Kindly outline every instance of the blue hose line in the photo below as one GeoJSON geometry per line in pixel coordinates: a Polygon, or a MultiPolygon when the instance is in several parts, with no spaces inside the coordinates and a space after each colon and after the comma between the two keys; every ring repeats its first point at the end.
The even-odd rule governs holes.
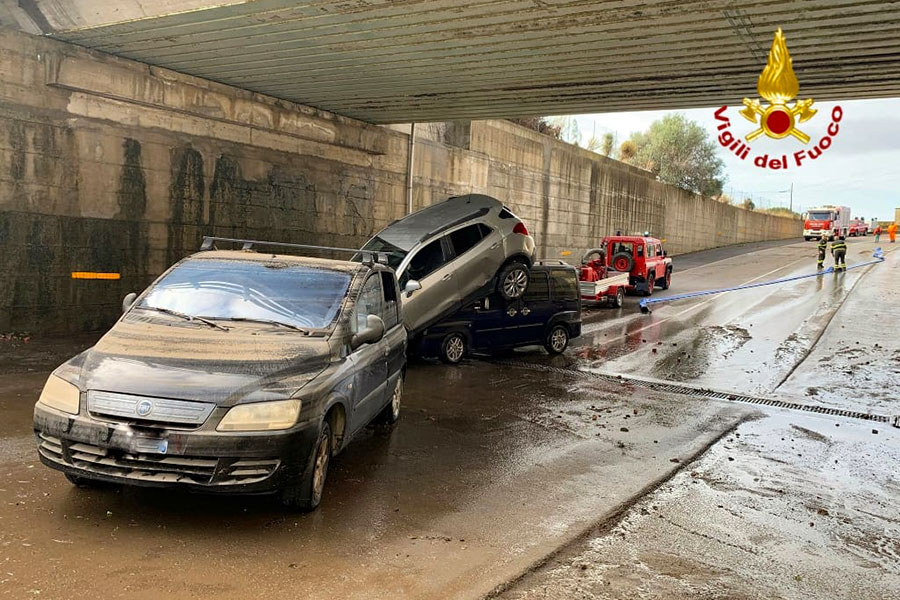
{"type": "MultiPolygon", "coordinates": [[[[749,284],[733,287],[701,291],[664,297],[652,298],[645,298],[640,301],[639,305],[642,311],[649,312],[649,310],[645,310],[651,304],[673,301],[709,295],[713,295],[738,290],[747,289],[771,285],[808,278],[821,276],[825,274],[835,272],[834,267],[830,267],[824,270],[809,274],[782,278],[764,282],[749,284]]],[[[877,247],[872,254],[874,260],[847,266],[845,270],[849,270],[869,265],[880,263],[885,261],[884,253],[881,247],[877,247]]]]}

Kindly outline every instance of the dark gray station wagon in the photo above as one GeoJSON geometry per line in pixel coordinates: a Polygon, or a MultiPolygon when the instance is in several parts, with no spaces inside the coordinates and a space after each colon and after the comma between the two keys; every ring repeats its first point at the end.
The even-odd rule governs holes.
{"type": "Polygon", "coordinates": [[[203,250],[177,263],[139,296],[130,293],[123,304],[124,315],[98,343],[53,371],[33,411],[40,459],[78,485],[103,482],[240,493],[278,492],[286,506],[312,510],[320,503],[330,458],[374,419],[390,424],[398,420],[405,368],[406,340],[395,273],[369,256],[357,263],[252,251],[253,242],[246,242],[244,250],[215,250],[215,243],[236,241],[206,238],[203,250]]]}

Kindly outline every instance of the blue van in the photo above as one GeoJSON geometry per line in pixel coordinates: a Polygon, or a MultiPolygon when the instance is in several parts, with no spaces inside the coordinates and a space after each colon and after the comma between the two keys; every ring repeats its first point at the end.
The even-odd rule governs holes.
{"type": "Polygon", "coordinates": [[[561,354],[567,347],[570,340],[581,334],[581,302],[576,268],[561,261],[538,261],[532,268],[528,287],[523,297],[515,300],[504,300],[499,294],[495,293],[471,303],[449,317],[426,329],[421,339],[420,354],[424,357],[436,357],[449,364],[459,363],[468,353],[484,353],[530,345],[543,345],[550,354],[561,354]]]}

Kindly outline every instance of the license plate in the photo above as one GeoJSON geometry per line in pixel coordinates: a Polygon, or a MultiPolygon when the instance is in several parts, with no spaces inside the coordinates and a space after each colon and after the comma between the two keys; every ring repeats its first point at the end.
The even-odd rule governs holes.
{"type": "Polygon", "coordinates": [[[137,452],[142,453],[167,454],[168,440],[164,440],[147,438],[137,438],[135,441],[135,448],[137,452]]]}

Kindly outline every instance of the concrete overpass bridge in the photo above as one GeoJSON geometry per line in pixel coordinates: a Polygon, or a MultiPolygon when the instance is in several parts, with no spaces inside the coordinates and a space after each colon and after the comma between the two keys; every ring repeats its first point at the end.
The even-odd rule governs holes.
{"type": "Polygon", "coordinates": [[[137,0],[0,0],[0,23],[113,54],[376,123],[679,108],[739,103],[743,96],[756,96],[755,85],[776,28],[784,28],[803,96],[819,100],[900,96],[900,3],[865,0],[667,0],[647,3],[630,0],[348,0],[343,2],[275,0],[161,0],[150,3],[137,0]]]}

